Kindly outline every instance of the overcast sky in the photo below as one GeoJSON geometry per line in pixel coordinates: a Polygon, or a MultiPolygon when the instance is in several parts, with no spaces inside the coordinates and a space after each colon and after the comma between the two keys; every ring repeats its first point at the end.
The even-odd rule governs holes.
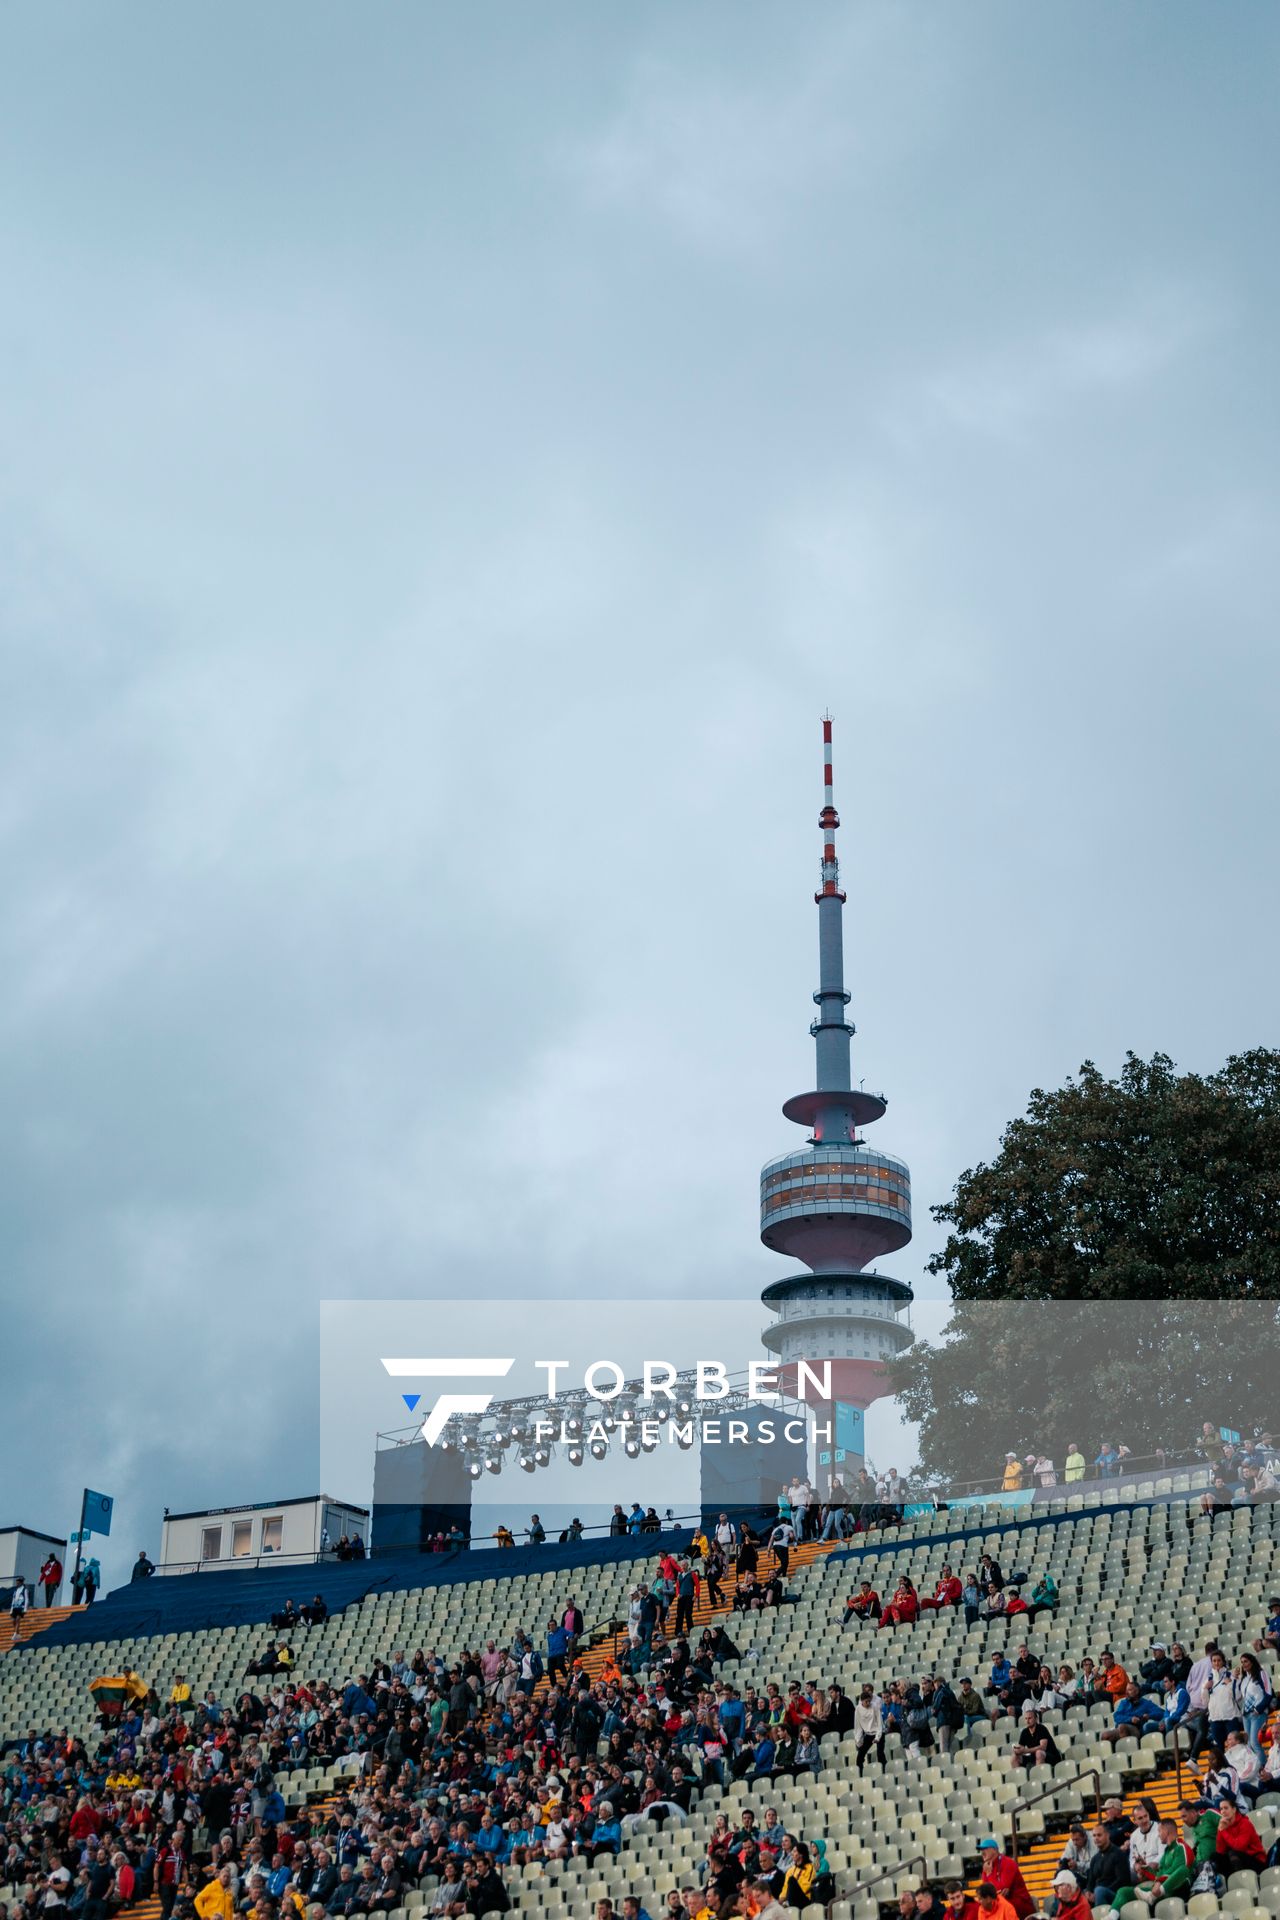
{"type": "Polygon", "coordinates": [[[913,1167],[917,1239],[889,1268],[916,1283],[937,1235],[928,1213],[1038,1085],[1160,1047],[1195,1069],[1276,1037],[1276,75],[1280,19],[1272,7],[682,5],[531,7],[27,0],[0,25],[0,674],[0,1242],[5,1300],[0,1521],[63,1532],[86,1482],[118,1497],[110,1576],[159,1536],[159,1510],[315,1491],[317,1303],[327,1297],[566,1295],[742,1295],[784,1270],[757,1242],[759,1163],[801,1143],[779,1103],[811,1082],[821,711],[833,711],[857,1075],[891,1098],[875,1137],[913,1167]]]}

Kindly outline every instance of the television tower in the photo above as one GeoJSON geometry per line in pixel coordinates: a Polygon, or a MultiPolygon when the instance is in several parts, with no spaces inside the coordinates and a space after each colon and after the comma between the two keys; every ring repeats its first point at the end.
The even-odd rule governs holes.
{"type": "Polygon", "coordinates": [[[763,1331],[764,1346],[778,1357],[784,1391],[795,1392],[797,1363],[803,1359],[820,1375],[830,1365],[830,1400],[813,1408],[820,1426],[830,1426],[831,1438],[818,1440],[819,1484],[858,1469],[864,1457],[863,1416],[869,1403],[891,1391],[882,1364],[912,1342],[911,1324],[900,1316],[914,1298],[911,1286],[868,1269],[874,1260],[903,1248],[911,1239],[910,1178],[905,1162],[865,1146],[859,1131],[884,1116],[886,1098],[851,1085],[850,1041],[855,1029],[845,1015],[851,997],[844,984],[842,919],[846,895],[840,888],[834,837],[840,821],[833,802],[831,718],[824,725],[824,803],[819,819],[823,840],[820,889],[815,895],[819,924],[819,986],[813,997],[819,1012],[811,1025],[816,1050],[816,1088],[787,1100],[784,1117],[810,1130],[804,1148],[766,1163],[761,1172],[761,1239],[766,1247],[801,1262],[809,1271],[780,1278],[765,1289],[761,1300],[779,1317],[763,1331]]]}

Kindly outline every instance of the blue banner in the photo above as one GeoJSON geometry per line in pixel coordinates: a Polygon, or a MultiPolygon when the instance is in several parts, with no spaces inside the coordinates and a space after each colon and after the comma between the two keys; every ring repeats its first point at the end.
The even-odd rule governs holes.
{"type": "Polygon", "coordinates": [[[110,1535],[113,1506],[113,1497],[86,1489],[84,1495],[83,1516],[85,1533],[96,1533],[106,1536],[110,1535]]]}

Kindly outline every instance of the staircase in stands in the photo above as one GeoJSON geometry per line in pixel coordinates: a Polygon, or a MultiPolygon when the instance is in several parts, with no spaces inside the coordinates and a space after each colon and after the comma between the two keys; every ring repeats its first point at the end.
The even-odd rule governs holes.
{"type": "Polygon", "coordinates": [[[84,1609],[70,1605],[50,1608],[29,1608],[20,1616],[16,1629],[11,1615],[7,1613],[0,1615],[0,1653],[7,1651],[16,1644],[24,1644],[49,1627],[84,1609]]]}

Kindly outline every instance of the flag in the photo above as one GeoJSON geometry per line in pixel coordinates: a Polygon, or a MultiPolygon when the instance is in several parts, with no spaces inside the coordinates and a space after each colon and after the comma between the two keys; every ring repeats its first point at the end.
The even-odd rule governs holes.
{"type": "Polygon", "coordinates": [[[113,1497],[86,1489],[84,1493],[83,1515],[85,1532],[109,1536],[111,1529],[111,1521],[113,1506],[113,1497]]]}
{"type": "Polygon", "coordinates": [[[99,1677],[89,1683],[89,1688],[99,1712],[106,1718],[120,1717],[127,1707],[146,1699],[147,1689],[135,1672],[127,1671],[123,1674],[99,1677]]]}

